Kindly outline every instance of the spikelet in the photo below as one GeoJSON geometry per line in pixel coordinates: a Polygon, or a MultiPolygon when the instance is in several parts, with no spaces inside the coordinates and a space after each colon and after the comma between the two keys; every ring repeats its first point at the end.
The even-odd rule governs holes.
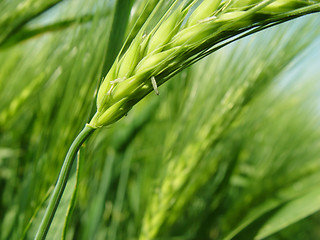
{"type": "Polygon", "coordinates": [[[120,78],[126,78],[130,76],[134,70],[137,64],[139,63],[141,55],[141,48],[140,44],[142,39],[142,36],[137,36],[133,41],[130,46],[129,49],[124,55],[121,59],[119,64],[119,68],[117,77],[120,78]]]}
{"type": "Polygon", "coordinates": [[[188,27],[196,24],[206,19],[207,18],[212,17],[212,16],[218,8],[221,2],[221,0],[204,0],[196,9],[190,16],[187,21],[186,26],[188,27]]]}
{"type": "Polygon", "coordinates": [[[147,50],[146,54],[148,55],[153,52],[155,51],[156,53],[160,52],[163,48],[171,39],[178,31],[187,12],[186,10],[182,12],[180,8],[179,8],[169,16],[159,27],[153,35],[152,37],[152,41],[150,41],[147,50]]]}

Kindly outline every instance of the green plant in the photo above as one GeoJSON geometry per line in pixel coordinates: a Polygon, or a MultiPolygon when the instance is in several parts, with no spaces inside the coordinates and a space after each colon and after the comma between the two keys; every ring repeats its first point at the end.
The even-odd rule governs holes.
{"type": "MultiPolygon", "coordinates": [[[[105,48],[102,44],[100,48],[107,52],[105,60],[99,65],[98,69],[112,67],[99,88],[97,100],[97,113],[76,140],[68,155],[52,199],[37,236],[40,240],[46,235],[64,188],[67,183],[67,177],[72,165],[72,161],[83,142],[96,128],[113,123],[124,116],[134,105],[152,91],[158,92],[158,87],[170,78],[200,59],[228,44],[245,36],[287,20],[313,12],[319,11],[319,1],[204,1],[199,6],[194,1],[168,2],[160,1],[149,18],[147,13],[148,7],[141,13],[141,19],[147,16],[146,21],[134,39],[130,34],[122,49],[111,66],[108,52],[113,47],[111,39],[117,34],[111,30],[109,46],[105,48]]],[[[248,71],[256,70],[235,82],[231,82],[220,87],[210,109],[215,110],[191,124],[190,129],[197,129],[197,133],[193,134],[191,130],[183,133],[189,110],[197,111],[196,106],[202,106],[191,98],[186,107],[186,112],[181,112],[181,121],[177,115],[176,133],[168,134],[164,153],[165,167],[159,173],[159,193],[138,201],[136,196],[131,196],[130,203],[134,206],[138,217],[141,212],[137,206],[137,202],[146,201],[147,205],[143,221],[137,221],[134,227],[135,231],[141,227],[140,239],[152,239],[159,235],[168,236],[174,226],[178,226],[177,233],[181,234],[178,228],[185,229],[190,223],[190,237],[194,234],[205,235],[207,229],[201,231],[202,227],[196,224],[192,225],[192,220],[179,222],[178,215],[183,214],[194,195],[203,187],[210,189],[208,196],[197,195],[206,203],[210,213],[218,209],[225,209],[218,200],[223,198],[223,186],[230,181],[231,175],[237,177],[237,162],[247,158],[235,157],[241,147],[232,151],[235,156],[226,156],[219,148],[232,149],[226,142],[238,142],[238,133],[238,127],[250,120],[245,118],[237,125],[234,120],[239,119],[244,110],[285,66],[315,38],[310,36],[310,39],[301,40],[301,45],[290,42],[285,45],[280,44],[281,38],[269,42],[279,46],[275,59],[268,54],[254,65],[247,67],[248,71]],[[216,179],[213,186],[204,184],[207,180],[223,175],[222,180],[216,179]],[[174,143],[184,138],[185,143],[182,147],[174,143]],[[228,157],[232,160],[223,163],[221,159],[228,157]],[[269,59],[270,65],[266,64],[263,59],[269,59]],[[287,55],[281,55],[281,51],[287,51],[287,55]],[[218,196],[213,202],[212,195],[218,196]],[[190,141],[185,140],[192,134],[190,141]],[[266,71],[261,70],[259,63],[266,71]]],[[[259,218],[288,202],[294,205],[300,196],[307,201],[312,196],[317,195],[317,191],[312,190],[294,194],[290,194],[276,202],[264,205],[239,226],[227,219],[234,217],[240,219],[243,207],[234,205],[236,215],[225,216],[225,221],[218,225],[223,237],[230,238],[242,234],[251,223],[258,222],[259,218]]],[[[116,143],[108,142],[119,152],[132,140],[135,133],[155,115],[159,100],[154,100],[158,103],[152,105],[143,112],[140,123],[131,126],[123,138],[117,137],[116,143]]],[[[268,187],[266,195],[272,196],[283,182],[289,184],[311,173],[314,177],[313,182],[317,182],[316,173],[318,168],[310,155],[310,167],[304,168],[286,182],[280,179],[273,187],[268,187]]],[[[116,195],[115,210],[121,211],[124,201],[123,195],[131,167],[129,160],[122,162],[119,189],[116,195]]],[[[3,112],[2,122],[6,125],[7,121],[30,95],[22,93],[14,102],[16,107],[11,107],[3,112]]],[[[247,186],[251,200],[245,204],[254,209],[263,193],[256,192],[257,186],[247,186]]],[[[7,42],[19,42],[20,36],[10,31],[2,40],[2,46],[8,48],[7,42]]],[[[78,84],[74,80],[72,84],[80,88],[83,95],[95,88],[95,84],[78,84]]],[[[118,10],[128,12],[131,8],[130,3],[123,9],[119,0],[114,11],[113,27],[117,21],[118,10]]],[[[114,213],[111,223],[110,238],[115,238],[119,224],[114,213]]],[[[88,114],[91,98],[77,104],[78,111],[88,114]],[[79,108],[84,103],[87,108],[79,108]]],[[[275,168],[259,176],[279,176],[278,171],[287,171],[286,168],[275,168]]],[[[45,78],[46,72],[33,84],[26,84],[27,88],[36,89],[45,78]]],[[[142,172],[140,185],[148,189],[148,184],[143,183],[143,178],[150,179],[152,175],[142,172]]],[[[67,209],[72,208],[74,204],[67,204],[74,195],[72,189],[78,189],[71,186],[71,195],[66,197],[67,209]]],[[[45,71],[50,75],[54,73],[59,76],[63,70],[49,68],[45,71]]],[[[102,194],[97,198],[102,205],[107,188],[100,186],[102,194]]],[[[188,100],[188,92],[198,87],[188,83],[184,99],[188,100]]],[[[85,237],[94,236],[94,230],[97,226],[88,227],[85,237]]],[[[63,232],[65,236],[71,212],[68,210],[63,232]]],[[[104,10],[91,19],[97,22],[105,14],[104,10]]],[[[147,197],[147,193],[143,194],[143,189],[133,187],[133,191],[147,197]]],[[[41,217],[39,213],[31,224],[31,231],[41,217]]],[[[60,130],[61,134],[73,132],[71,124],[69,128],[60,130]]],[[[97,210],[91,211],[98,220],[102,213],[97,210]]],[[[114,160],[109,160],[104,169],[112,168],[114,160]]],[[[53,106],[58,96],[48,97],[53,106]]],[[[104,170],[102,176],[109,177],[110,171],[104,170]]],[[[27,229],[25,237],[32,236],[32,232],[27,229]]],[[[63,117],[57,125],[57,129],[63,125],[63,117]]],[[[126,158],[130,159],[131,151],[126,151],[126,158]]],[[[202,215],[196,219],[205,219],[210,216],[202,215]]],[[[73,180],[77,182],[79,167],[73,180]]],[[[62,55],[57,54],[53,61],[57,61],[62,55]]],[[[226,199],[232,203],[233,194],[226,199]]],[[[72,99],[71,87],[67,96],[72,99]]],[[[75,23],[82,24],[82,20],[74,20],[75,23]]],[[[256,236],[266,236],[263,231],[256,236]]],[[[309,213],[318,209],[315,205],[309,213]]],[[[154,5],[156,1],[150,1],[150,5],[154,5]]],[[[65,145],[67,141],[55,145],[65,145]]],[[[125,30],[126,20],[122,23],[125,30]]],[[[198,216],[191,212],[189,216],[198,216]]],[[[94,1],[87,3],[94,6],[94,1]]],[[[77,74],[71,71],[70,76],[77,74]]],[[[230,73],[233,69],[225,70],[230,73]]],[[[212,97],[205,94],[206,98],[212,97]]]]}
{"type": "Polygon", "coordinates": [[[161,85],[173,75],[212,52],[223,46],[218,44],[246,31],[245,35],[250,34],[246,32],[251,29],[255,32],[275,24],[306,14],[319,11],[320,5],[318,1],[313,2],[305,1],[276,1],[272,0],[258,1],[219,1],[205,0],[187,17],[189,11],[197,1],[184,1],[178,5],[179,1],[175,1],[170,7],[155,27],[147,34],[148,21],[139,31],[127,51],[118,57],[108,73],[99,89],[97,99],[97,112],[89,124],[94,128],[109,125],[125,115],[135,103],[139,101],[153,89],[157,92],[157,85],[161,85]]]}

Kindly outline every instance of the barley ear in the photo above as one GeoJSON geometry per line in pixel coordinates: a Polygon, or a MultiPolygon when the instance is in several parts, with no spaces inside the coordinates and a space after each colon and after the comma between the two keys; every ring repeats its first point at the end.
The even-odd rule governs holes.
{"type": "MultiPolygon", "coordinates": [[[[271,23],[277,23],[309,13],[319,11],[320,7],[318,1],[285,0],[230,0],[226,1],[216,0],[204,0],[191,12],[192,8],[198,1],[186,1],[180,5],[179,1],[174,1],[168,11],[151,31],[147,32],[149,20],[140,30],[128,49],[123,53],[121,52],[103,82],[98,92],[97,103],[97,112],[89,125],[96,127],[101,127],[113,123],[125,115],[132,107],[136,103],[153,90],[157,93],[158,87],[179,71],[202,58],[216,49],[223,46],[221,42],[241,34],[252,29],[267,26],[271,23]],[[260,19],[264,16],[265,20],[260,19]]],[[[229,40],[226,44],[233,41],[229,40]]]]}

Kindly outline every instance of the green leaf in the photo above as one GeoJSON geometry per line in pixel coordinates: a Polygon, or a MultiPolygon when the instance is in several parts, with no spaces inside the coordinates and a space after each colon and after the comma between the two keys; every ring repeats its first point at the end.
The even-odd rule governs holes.
{"type": "Polygon", "coordinates": [[[271,235],[297,222],[302,219],[307,217],[319,211],[320,209],[320,188],[318,187],[306,194],[287,203],[282,207],[276,210],[269,218],[264,224],[258,232],[255,239],[262,239],[271,235]]]}
{"type": "MultiPolygon", "coordinates": [[[[75,203],[75,199],[77,192],[78,184],[79,168],[80,168],[79,164],[80,160],[74,162],[72,168],[69,179],[66,186],[65,190],[54,218],[52,222],[51,226],[48,232],[47,239],[65,239],[66,229],[69,222],[72,211],[75,203]]],[[[36,212],[35,217],[31,219],[27,230],[23,239],[33,239],[37,231],[45,211],[49,201],[49,197],[41,207],[39,211],[36,212]]]]}
{"type": "Polygon", "coordinates": [[[35,0],[26,0],[22,1],[9,1],[11,2],[4,1],[4,4],[0,3],[0,45],[6,42],[10,35],[17,31],[23,26],[30,21],[54,6],[64,0],[33,1],[35,0]]]}
{"type": "Polygon", "coordinates": [[[11,35],[0,47],[2,48],[6,48],[14,46],[27,40],[33,39],[33,38],[41,36],[41,35],[60,31],[64,30],[68,28],[75,27],[81,24],[85,24],[92,21],[94,19],[94,15],[92,14],[88,14],[81,16],[59,21],[37,27],[25,27],[21,28],[18,32],[11,35]]]}

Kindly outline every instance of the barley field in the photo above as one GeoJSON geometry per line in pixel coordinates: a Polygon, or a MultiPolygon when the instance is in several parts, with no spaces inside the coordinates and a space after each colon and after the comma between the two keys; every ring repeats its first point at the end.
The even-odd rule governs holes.
{"type": "Polygon", "coordinates": [[[0,240],[58,239],[73,240],[245,240],[257,239],[278,240],[320,240],[320,5],[320,0],[50,0],[0,0],[0,240]]]}

